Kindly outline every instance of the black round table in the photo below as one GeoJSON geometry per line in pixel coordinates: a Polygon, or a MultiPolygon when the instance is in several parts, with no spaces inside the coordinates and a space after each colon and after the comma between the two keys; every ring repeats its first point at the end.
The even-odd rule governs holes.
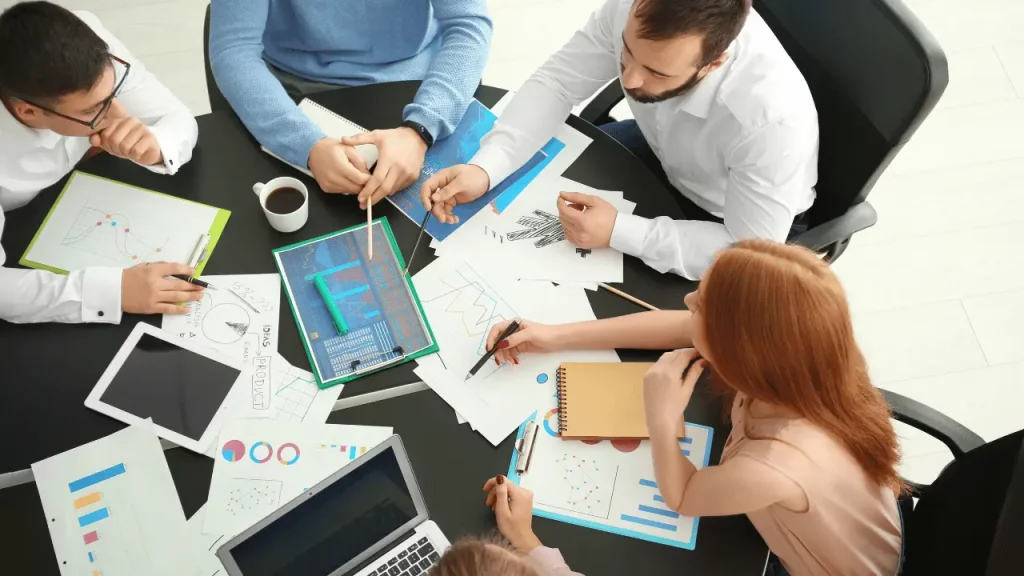
{"type": "MultiPolygon", "coordinates": [[[[320,193],[315,181],[261,152],[258,145],[232,113],[217,113],[199,117],[199,141],[191,161],[170,178],[102,154],[78,166],[83,171],[230,210],[230,220],[204,272],[208,274],[276,273],[270,250],[361,223],[366,218],[353,197],[320,193]],[[311,191],[308,225],[295,234],[281,234],[271,229],[251,191],[251,184],[285,174],[302,179],[311,191]]],[[[27,469],[32,463],[120,430],[125,425],[84,407],[86,397],[135,324],[140,321],[160,325],[160,316],[125,316],[120,325],[15,325],[0,321],[0,345],[4,361],[0,398],[5,417],[0,419],[0,437],[11,439],[0,463],[0,474],[27,469]]],[[[330,421],[392,425],[404,437],[435,518],[450,536],[480,531],[493,525],[476,492],[484,478],[507,470],[511,439],[496,449],[466,427],[456,425],[452,410],[432,392],[421,392],[336,412],[330,421]]],[[[657,574],[701,565],[700,573],[761,574],[766,548],[745,518],[701,520],[697,551],[688,552],[538,519],[537,532],[552,545],[562,547],[576,567],[592,574],[632,573],[635,566],[657,574]]],[[[638,160],[596,128],[573,116],[568,123],[594,140],[564,176],[596,188],[623,191],[626,198],[637,203],[636,215],[682,217],[676,192],[669,190],[638,160]]],[[[406,82],[334,90],[311,98],[370,130],[400,125],[402,107],[412,100],[419,83],[406,82]]],[[[23,540],[0,539],[0,548],[6,558],[22,558],[39,568],[24,573],[57,573],[45,525],[31,518],[42,511],[33,484],[0,490],[0,509],[24,522],[23,540]]],[[[660,308],[683,308],[682,297],[694,284],[677,276],[661,274],[626,256],[622,289],[660,308]]],[[[2,241],[11,264],[23,253],[67,179],[49,188],[26,206],[8,214],[2,241]]],[[[181,448],[167,453],[186,513],[190,514],[205,500],[212,462],[181,448]]],[[[344,388],[342,399],[417,382],[410,363],[357,380],[344,388]]],[[[387,216],[407,260],[419,228],[386,201],[375,207],[374,217],[387,216]]],[[[635,305],[608,292],[586,292],[597,317],[604,318],[640,311],[635,305]]],[[[278,351],[297,367],[309,367],[295,326],[283,316],[278,351]]],[[[710,401],[687,418],[717,428],[711,461],[717,461],[727,433],[710,401]]],[[[504,94],[503,90],[482,86],[476,97],[490,107],[504,94]]],[[[411,272],[417,271],[433,259],[432,251],[421,248],[411,272]]],[[[621,350],[623,361],[652,359],[651,353],[621,350]]]]}

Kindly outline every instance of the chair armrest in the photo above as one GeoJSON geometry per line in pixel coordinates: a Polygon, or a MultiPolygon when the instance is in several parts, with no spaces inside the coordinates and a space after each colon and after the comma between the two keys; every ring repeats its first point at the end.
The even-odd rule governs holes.
{"type": "Polygon", "coordinates": [[[598,126],[606,123],[610,121],[609,115],[611,111],[618,103],[624,99],[624,94],[620,83],[617,78],[607,85],[584,109],[578,116],[593,125],[598,126]]]}
{"type": "Polygon", "coordinates": [[[874,225],[877,221],[877,213],[867,201],[854,205],[843,215],[818,225],[789,240],[791,244],[797,244],[818,252],[840,241],[847,239],[857,232],[874,225]]]}
{"type": "Polygon", "coordinates": [[[924,432],[940,441],[949,448],[955,458],[960,458],[966,453],[985,444],[984,439],[967,428],[945,415],[917,401],[894,392],[888,390],[880,389],[891,408],[893,418],[924,432]]]}

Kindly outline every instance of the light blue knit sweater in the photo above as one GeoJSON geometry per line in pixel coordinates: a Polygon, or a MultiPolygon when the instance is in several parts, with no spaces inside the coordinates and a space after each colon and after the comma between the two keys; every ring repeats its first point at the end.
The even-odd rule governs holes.
{"type": "Polygon", "coordinates": [[[450,134],[461,118],[480,81],[487,58],[492,30],[485,0],[211,0],[210,60],[217,84],[240,118],[260,143],[292,163],[306,167],[311,146],[325,135],[297,109],[279,82],[266,67],[264,60],[297,76],[316,81],[350,86],[402,80],[423,79],[414,101],[404,109],[403,118],[423,124],[437,140],[450,134]]]}

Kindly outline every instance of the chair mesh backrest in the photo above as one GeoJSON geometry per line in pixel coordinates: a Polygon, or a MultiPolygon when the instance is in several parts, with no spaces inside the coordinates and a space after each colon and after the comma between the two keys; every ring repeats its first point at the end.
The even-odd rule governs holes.
{"type": "Polygon", "coordinates": [[[754,0],[753,6],[772,29],[806,79],[812,93],[819,117],[820,141],[817,199],[809,214],[812,226],[844,214],[852,205],[863,201],[878,177],[939,99],[949,79],[945,56],[935,40],[899,0],[754,0]]]}

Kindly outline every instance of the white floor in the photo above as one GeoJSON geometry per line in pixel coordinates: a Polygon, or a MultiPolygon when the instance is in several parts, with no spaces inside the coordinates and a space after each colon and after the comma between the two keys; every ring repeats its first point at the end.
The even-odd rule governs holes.
{"type": "MultiPolygon", "coordinates": [[[[951,81],[942,100],[869,197],[881,216],[878,226],[858,235],[835,267],[847,287],[855,317],[858,339],[868,358],[875,383],[923,401],[968,426],[989,441],[1024,427],[1024,217],[1024,44],[1019,23],[1024,21],[1024,0],[908,0],[948,53],[951,81]]],[[[197,114],[208,112],[202,50],[203,13],[208,0],[63,0],[64,6],[91,10],[197,114]]],[[[513,89],[569,37],[604,0],[489,0],[496,29],[484,83],[513,89]]],[[[941,445],[901,427],[904,444],[904,473],[915,480],[930,481],[950,457],[941,445]]],[[[14,1],[0,0],[0,8],[14,1]]]]}

